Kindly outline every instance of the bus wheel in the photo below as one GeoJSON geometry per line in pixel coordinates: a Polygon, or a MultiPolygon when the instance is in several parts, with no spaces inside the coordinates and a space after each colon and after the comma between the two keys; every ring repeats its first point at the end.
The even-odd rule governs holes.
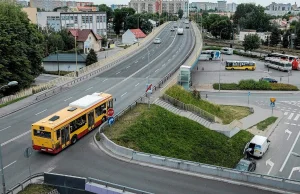
{"type": "Polygon", "coordinates": [[[248,71],[248,68],[244,69],[247,71],[248,71]]]}
{"type": "Polygon", "coordinates": [[[231,70],[234,70],[234,68],[231,68],[231,70]]]}
{"type": "Polygon", "coordinates": [[[77,142],[77,137],[78,136],[74,135],[71,140],[71,143],[74,144],[77,142]]]}

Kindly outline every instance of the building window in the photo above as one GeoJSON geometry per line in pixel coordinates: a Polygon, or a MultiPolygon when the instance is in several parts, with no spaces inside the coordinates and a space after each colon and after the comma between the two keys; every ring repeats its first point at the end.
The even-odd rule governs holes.
{"type": "Polygon", "coordinates": [[[92,18],[94,17],[90,16],[82,16],[82,23],[92,23],[92,18]]]}

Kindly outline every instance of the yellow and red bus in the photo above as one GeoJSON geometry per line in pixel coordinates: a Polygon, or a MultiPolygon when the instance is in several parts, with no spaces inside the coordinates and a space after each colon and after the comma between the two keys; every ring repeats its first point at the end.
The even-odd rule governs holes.
{"type": "Polygon", "coordinates": [[[113,98],[111,94],[103,93],[94,93],[94,94],[85,96],[69,104],[69,106],[33,124],[31,129],[32,133],[32,143],[33,149],[50,153],[56,154],[58,153],[68,146],[75,143],[89,132],[96,127],[100,125],[107,120],[108,116],[112,116],[113,112],[113,98]]]}

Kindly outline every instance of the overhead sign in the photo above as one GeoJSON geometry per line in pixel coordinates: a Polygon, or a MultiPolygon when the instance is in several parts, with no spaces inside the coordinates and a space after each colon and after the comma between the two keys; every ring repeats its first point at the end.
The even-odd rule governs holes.
{"type": "Polygon", "coordinates": [[[276,98],[270,98],[270,102],[273,103],[277,102],[276,101],[276,98]]]}
{"type": "Polygon", "coordinates": [[[146,91],[148,93],[152,93],[152,84],[147,84],[146,91]]]}
{"type": "Polygon", "coordinates": [[[114,117],[109,117],[108,120],[109,125],[112,125],[113,124],[115,120],[114,121],[114,117]]]}
{"type": "Polygon", "coordinates": [[[111,117],[114,115],[114,111],[113,108],[109,108],[107,112],[107,114],[110,118],[111,117]]]}

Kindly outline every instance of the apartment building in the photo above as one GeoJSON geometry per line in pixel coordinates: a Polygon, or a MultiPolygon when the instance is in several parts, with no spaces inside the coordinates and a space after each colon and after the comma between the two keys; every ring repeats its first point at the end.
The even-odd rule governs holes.
{"type": "Polygon", "coordinates": [[[38,8],[42,10],[49,11],[53,11],[53,9],[59,7],[63,7],[67,6],[68,7],[77,6],[75,1],[71,1],[57,0],[30,0],[30,7],[38,8]]]}
{"type": "Polygon", "coordinates": [[[217,6],[218,11],[227,11],[227,8],[226,3],[228,2],[224,1],[219,1],[217,2],[218,6],[218,8],[217,6]]]}
{"type": "Polygon", "coordinates": [[[112,10],[124,8],[130,7],[128,5],[124,4],[112,4],[111,7],[112,10]]]}
{"type": "Polygon", "coordinates": [[[81,7],[87,6],[91,6],[95,4],[92,2],[76,2],[76,6],[81,7]]]}
{"type": "Polygon", "coordinates": [[[217,3],[205,2],[192,2],[190,5],[190,7],[196,7],[198,11],[199,10],[208,10],[206,11],[210,10],[214,10],[217,9],[218,5],[217,3]]]}
{"type": "Polygon", "coordinates": [[[237,8],[238,4],[234,3],[228,3],[227,6],[227,10],[226,8],[227,12],[235,12],[237,8]]]}
{"type": "Polygon", "coordinates": [[[282,3],[277,3],[273,2],[268,6],[266,8],[265,13],[266,13],[270,15],[278,16],[282,16],[288,13],[288,12],[293,10],[293,5],[292,7],[291,3],[284,4],[282,3]]]}

